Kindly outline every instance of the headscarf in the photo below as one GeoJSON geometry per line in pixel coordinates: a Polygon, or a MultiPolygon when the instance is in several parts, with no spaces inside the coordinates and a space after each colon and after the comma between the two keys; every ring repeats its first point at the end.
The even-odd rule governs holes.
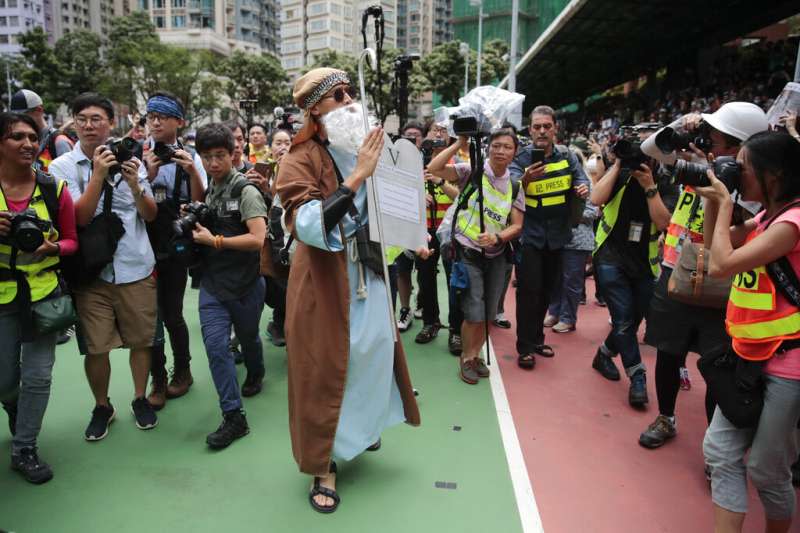
{"type": "Polygon", "coordinates": [[[180,119],[184,119],[184,114],[182,106],[174,99],[163,95],[157,95],[152,97],[148,100],[146,109],[147,113],[152,112],[167,116],[174,117],[180,119]]]}

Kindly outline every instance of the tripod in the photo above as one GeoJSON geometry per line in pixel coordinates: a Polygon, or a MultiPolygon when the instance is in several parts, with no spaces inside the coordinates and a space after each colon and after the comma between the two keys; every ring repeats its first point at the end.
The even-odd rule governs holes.
{"type": "MultiPolygon", "coordinates": [[[[471,171],[470,180],[478,193],[478,203],[480,215],[479,220],[479,229],[481,234],[485,233],[486,229],[484,207],[484,191],[483,187],[484,159],[482,143],[483,134],[479,131],[474,131],[471,136],[470,151],[470,155],[471,171]]],[[[485,248],[481,247],[481,267],[483,287],[484,292],[483,296],[484,312],[484,328],[486,347],[487,365],[491,365],[491,348],[489,330],[489,306],[486,298],[487,280],[487,260],[485,248]]]]}

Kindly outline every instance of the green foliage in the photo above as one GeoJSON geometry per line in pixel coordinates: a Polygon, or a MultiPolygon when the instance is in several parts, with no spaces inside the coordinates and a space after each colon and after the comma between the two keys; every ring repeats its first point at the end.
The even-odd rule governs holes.
{"type": "Polygon", "coordinates": [[[484,45],[482,56],[482,84],[491,83],[499,83],[507,74],[509,70],[509,60],[502,58],[510,52],[508,42],[498,39],[487,41],[484,45]]]}
{"type": "Polygon", "coordinates": [[[238,118],[247,122],[250,118],[236,105],[241,99],[257,100],[255,115],[263,115],[271,112],[274,107],[287,104],[288,100],[286,88],[287,77],[278,59],[270,54],[254,55],[245,53],[241,51],[235,51],[231,56],[221,61],[215,71],[227,79],[221,83],[224,93],[233,104],[232,109],[238,118]]]}
{"type": "Polygon", "coordinates": [[[56,43],[54,53],[57,64],[56,70],[57,74],[51,85],[52,97],[55,102],[69,102],[75,95],[85,92],[95,90],[100,82],[106,77],[105,66],[100,53],[102,43],[98,35],[86,30],[78,30],[67,34],[56,43]]]}
{"type": "Polygon", "coordinates": [[[41,27],[37,27],[17,37],[21,46],[21,60],[15,69],[14,76],[23,86],[35,91],[41,96],[45,104],[45,110],[53,111],[58,102],[55,95],[56,91],[53,86],[58,66],[53,49],[49,46],[46,33],[41,27]]]}

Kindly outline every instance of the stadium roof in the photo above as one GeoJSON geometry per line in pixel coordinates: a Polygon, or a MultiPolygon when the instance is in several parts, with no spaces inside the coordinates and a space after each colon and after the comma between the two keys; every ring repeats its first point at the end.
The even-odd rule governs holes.
{"type": "MultiPolygon", "coordinates": [[[[694,55],[698,49],[722,44],[800,12],[800,3],[796,0],[572,0],[521,58],[517,66],[516,91],[526,95],[525,112],[540,103],[556,107],[581,101],[590,95],[635,78],[652,68],[658,68],[681,56],[694,55]]],[[[505,78],[500,86],[506,86],[509,78],[505,78]]]]}

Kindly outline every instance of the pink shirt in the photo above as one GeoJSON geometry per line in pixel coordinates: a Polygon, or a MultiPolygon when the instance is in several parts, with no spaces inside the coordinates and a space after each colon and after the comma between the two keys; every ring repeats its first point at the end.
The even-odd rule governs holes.
{"type": "MultiPolygon", "coordinates": [[[[59,198],[59,205],[58,224],[60,231],[58,242],[60,247],[60,256],[74,255],[78,248],[77,234],[73,202],[68,189],[65,185],[59,198]]],[[[10,211],[15,212],[20,212],[25,210],[29,206],[30,199],[15,201],[6,198],[7,205],[10,211]]]]}
{"type": "MultiPolygon", "coordinates": [[[[800,380],[800,347],[783,353],[777,354],[768,361],[765,367],[765,373],[787,379],[800,380]]],[[[771,225],[781,222],[789,223],[793,225],[800,231],[800,209],[796,208],[792,208],[775,219],[771,225]]],[[[791,252],[787,256],[787,258],[794,269],[796,273],[800,274],[800,240],[798,240],[791,252]]],[[[776,296],[776,301],[778,308],[790,305],[778,289],[776,296]]],[[[764,215],[764,211],[755,216],[755,220],[760,223],[764,215]]]]}

